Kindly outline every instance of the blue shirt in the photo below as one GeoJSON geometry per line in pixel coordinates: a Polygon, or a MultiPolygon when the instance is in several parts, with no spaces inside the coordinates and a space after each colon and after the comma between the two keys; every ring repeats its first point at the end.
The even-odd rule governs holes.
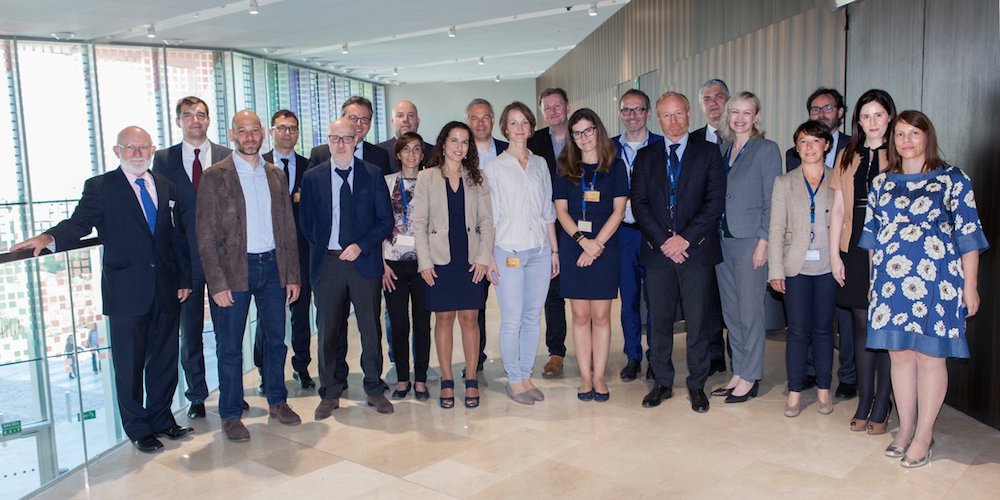
{"type": "Polygon", "coordinates": [[[353,193],[353,184],[356,162],[352,161],[351,165],[341,168],[331,158],[332,210],[332,219],[330,238],[327,248],[333,250],[343,250],[339,242],[340,226],[340,191],[344,181],[336,171],[338,169],[342,170],[348,168],[352,168],[347,179],[350,187],[353,193]]]}
{"type": "Polygon", "coordinates": [[[232,156],[243,193],[246,209],[247,253],[264,253],[275,249],[275,242],[271,209],[271,196],[263,157],[257,156],[257,166],[252,166],[236,153],[232,156]]]}
{"type": "MultiPolygon", "coordinates": [[[[558,141],[552,131],[550,126],[549,131],[550,139],[552,144],[554,153],[556,158],[558,158],[566,143],[566,140],[558,141]]],[[[569,134],[567,132],[567,137],[569,134]]]]}

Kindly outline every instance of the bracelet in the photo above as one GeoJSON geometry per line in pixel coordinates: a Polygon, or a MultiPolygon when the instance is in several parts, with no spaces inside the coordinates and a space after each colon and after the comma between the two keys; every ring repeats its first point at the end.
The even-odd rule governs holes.
{"type": "Polygon", "coordinates": [[[583,233],[580,231],[576,231],[572,236],[572,237],[576,243],[577,242],[581,241],[584,237],[583,233]]]}

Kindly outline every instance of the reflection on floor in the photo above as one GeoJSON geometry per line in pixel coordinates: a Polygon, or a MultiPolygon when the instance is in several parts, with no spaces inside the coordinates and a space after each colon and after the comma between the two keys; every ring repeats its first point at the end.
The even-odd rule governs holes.
{"type": "MultiPolygon", "coordinates": [[[[498,308],[490,298],[489,335],[482,406],[470,411],[461,406],[462,388],[456,391],[458,407],[447,411],[437,407],[437,383],[430,383],[432,400],[419,403],[411,397],[395,404],[395,415],[381,415],[365,405],[359,365],[359,344],[352,319],[350,391],[330,420],[315,422],[311,416],[319,399],[314,390],[301,391],[289,375],[289,403],[303,416],[303,425],[287,427],[267,418],[265,399],[256,395],[257,374],[245,376],[246,398],[253,407],[244,420],[253,435],[249,443],[228,443],[221,434],[215,395],[209,402],[209,419],[192,422],[197,434],[186,442],[165,441],[166,451],[150,457],[124,445],[41,493],[40,498],[282,498],[286,499],[373,498],[796,498],[996,498],[1000,488],[1000,433],[946,406],[938,420],[933,462],[924,468],[907,470],[882,454],[892,435],[872,436],[847,430],[857,401],[838,402],[830,416],[816,414],[815,390],[805,394],[803,415],[793,419],[783,417],[785,374],[783,335],[769,335],[761,396],[745,404],[729,405],[714,397],[707,415],[691,412],[683,382],[686,373],[682,334],[675,337],[677,369],[674,398],[651,410],[639,406],[648,387],[642,380],[622,384],[617,375],[624,363],[620,328],[614,327],[611,360],[606,377],[613,395],[608,403],[577,401],[578,372],[574,358],[567,359],[565,378],[535,381],[545,391],[546,401],[525,407],[506,398],[497,340],[498,308]]],[[[460,336],[456,333],[456,375],[461,369],[460,336]]],[[[709,387],[724,383],[729,374],[717,374],[709,380],[709,387]]],[[[543,340],[535,367],[538,374],[546,356],[543,340]]]]}

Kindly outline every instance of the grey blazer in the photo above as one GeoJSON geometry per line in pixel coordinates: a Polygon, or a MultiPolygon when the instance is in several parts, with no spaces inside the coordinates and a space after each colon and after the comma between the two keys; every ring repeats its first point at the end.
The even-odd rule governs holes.
{"type": "MultiPolygon", "coordinates": [[[[432,167],[419,172],[414,190],[413,211],[413,225],[419,272],[436,266],[450,263],[451,259],[449,241],[449,218],[446,189],[450,189],[439,167],[432,167]]],[[[493,222],[490,189],[484,176],[481,185],[474,185],[466,174],[464,178],[466,231],[468,235],[468,252],[471,264],[489,265],[494,244],[495,231],[493,222]]]]}
{"type": "MultiPolygon", "coordinates": [[[[735,165],[729,171],[727,178],[725,216],[730,233],[736,238],[756,238],[767,241],[769,235],[771,195],[775,178],[782,174],[782,159],[780,149],[775,142],[755,136],[749,140],[735,165]]],[[[720,149],[727,164],[730,160],[728,153],[732,143],[722,143],[720,149]]]]}
{"type": "MultiPolygon", "coordinates": [[[[775,179],[771,201],[768,254],[768,280],[781,279],[798,275],[802,269],[809,244],[810,221],[809,216],[810,203],[801,168],[796,169],[775,179]]],[[[829,215],[832,205],[834,192],[831,186],[833,172],[832,168],[826,168],[825,179],[819,189],[826,194],[824,203],[816,205],[816,213],[827,213],[826,227],[817,227],[815,231],[829,231],[829,215]]]]}

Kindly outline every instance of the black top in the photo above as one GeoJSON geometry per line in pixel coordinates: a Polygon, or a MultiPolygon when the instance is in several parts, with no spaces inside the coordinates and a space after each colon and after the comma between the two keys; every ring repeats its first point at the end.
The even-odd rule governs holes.
{"type": "Polygon", "coordinates": [[[866,206],[869,192],[873,181],[880,171],[878,150],[886,148],[886,143],[873,150],[866,147],[860,143],[856,151],[861,159],[858,169],[855,173],[854,178],[854,199],[855,207],[866,206]]]}

